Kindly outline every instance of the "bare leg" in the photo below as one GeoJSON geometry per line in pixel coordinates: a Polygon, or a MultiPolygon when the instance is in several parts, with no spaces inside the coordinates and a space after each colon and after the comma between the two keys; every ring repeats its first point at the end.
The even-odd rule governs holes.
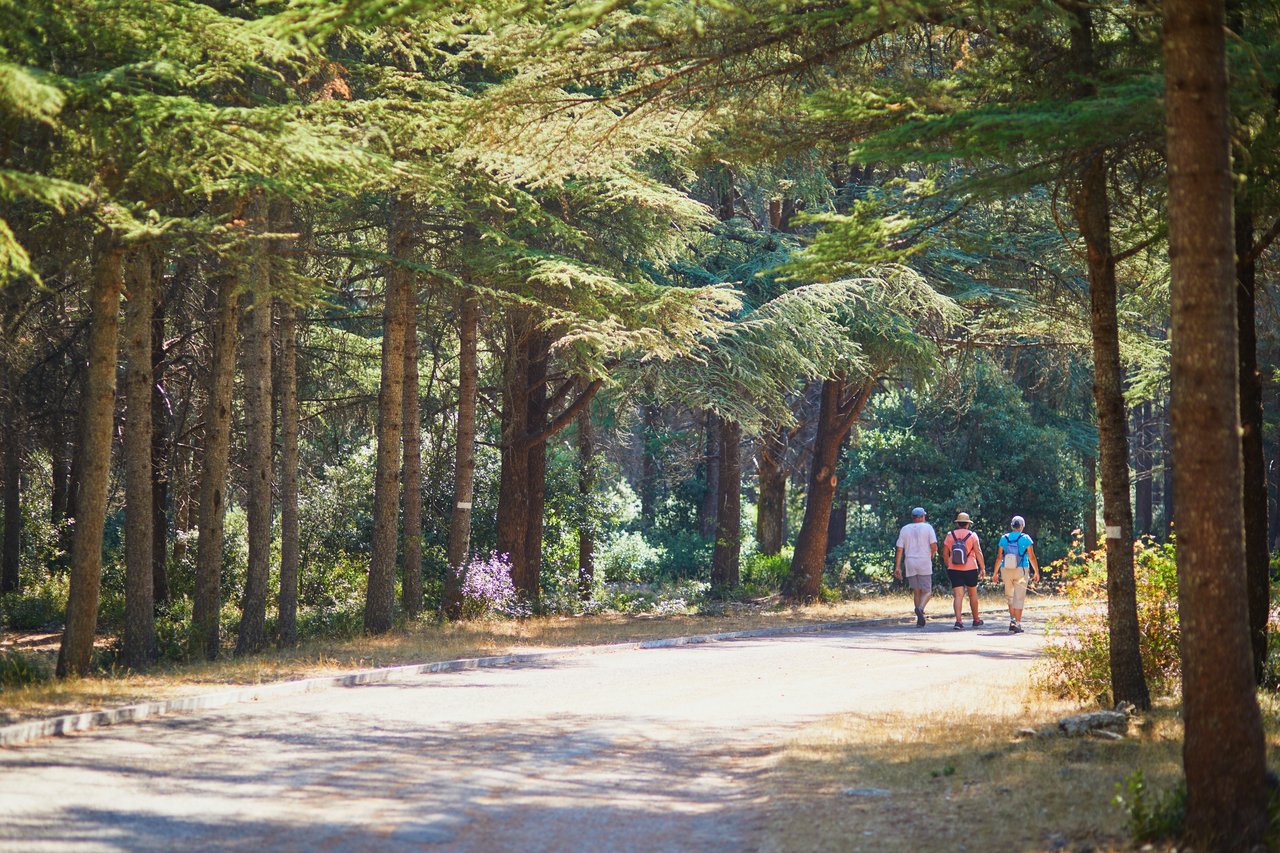
{"type": "Polygon", "coordinates": [[[961,586],[957,586],[953,588],[953,606],[956,622],[960,622],[962,619],[963,603],[964,601],[965,587],[961,586]]]}
{"type": "MultiPolygon", "coordinates": [[[[971,615],[974,621],[979,621],[979,607],[977,590],[976,586],[967,587],[970,606],[971,615]]],[[[959,601],[957,604],[957,610],[960,610],[959,601]]],[[[959,612],[956,617],[959,618],[959,612]]]]}

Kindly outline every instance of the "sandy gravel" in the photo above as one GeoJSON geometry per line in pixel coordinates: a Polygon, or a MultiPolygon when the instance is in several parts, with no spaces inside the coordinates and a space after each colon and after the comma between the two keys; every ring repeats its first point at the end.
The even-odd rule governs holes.
{"type": "Polygon", "coordinates": [[[913,697],[972,676],[1003,671],[1018,680],[1035,657],[1041,641],[1036,619],[1028,612],[1028,633],[1014,637],[997,618],[981,629],[953,632],[947,617],[918,630],[906,619],[899,625],[671,648],[569,657],[535,665],[428,675],[403,683],[345,688],[236,706],[222,711],[116,727],[0,751],[0,851],[316,850],[321,851],[734,851],[754,849],[760,809],[758,778],[778,745],[803,724],[841,712],[911,708],[913,697]]]}

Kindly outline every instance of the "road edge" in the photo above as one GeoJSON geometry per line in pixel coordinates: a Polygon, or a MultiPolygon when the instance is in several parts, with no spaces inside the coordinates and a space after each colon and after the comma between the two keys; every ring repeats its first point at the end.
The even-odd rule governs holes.
{"type": "Polygon", "coordinates": [[[395,682],[426,674],[516,665],[586,655],[674,647],[767,636],[777,636],[889,624],[901,622],[902,617],[878,617],[802,625],[782,626],[590,646],[581,646],[555,650],[399,665],[359,670],[335,676],[324,676],[265,683],[226,691],[143,702],[120,707],[27,721],[0,727],[0,747],[18,746],[49,737],[64,736],[119,724],[139,722],[170,714],[211,710],[266,698],[299,694],[335,687],[395,682]]]}

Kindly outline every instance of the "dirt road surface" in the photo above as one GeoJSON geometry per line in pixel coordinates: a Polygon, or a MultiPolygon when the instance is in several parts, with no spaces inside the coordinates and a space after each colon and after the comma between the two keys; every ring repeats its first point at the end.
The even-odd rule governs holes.
{"type": "Polygon", "coordinates": [[[762,802],[758,781],[776,747],[801,726],[833,713],[908,710],[917,697],[970,677],[1006,673],[1012,681],[1022,678],[1041,646],[1039,623],[1029,612],[1027,634],[1009,635],[1006,622],[992,617],[983,628],[953,631],[948,617],[916,630],[915,623],[563,658],[532,665],[427,675],[406,682],[345,688],[244,704],[209,713],[126,725],[0,750],[0,851],[11,853],[202,850],[341,851],[738,851],[755,849],[762,802]]]}

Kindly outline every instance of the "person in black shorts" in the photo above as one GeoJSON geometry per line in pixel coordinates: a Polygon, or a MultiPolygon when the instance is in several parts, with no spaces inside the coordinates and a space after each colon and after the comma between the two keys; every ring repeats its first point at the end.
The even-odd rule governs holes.
{"type": "Polygon", "coordinates": [[[943,554],[954,595],[955,630],[963,630],[962,612],[966,591],[969,599],[973,628],[985,624],[979,615],[977,588],[979,581],[986,578],[985,564],[978,535],[971,530],[971,519],[967,512],[959,512],[954,522],[955,528],[946,535],[943,544],[943,554]]]}

